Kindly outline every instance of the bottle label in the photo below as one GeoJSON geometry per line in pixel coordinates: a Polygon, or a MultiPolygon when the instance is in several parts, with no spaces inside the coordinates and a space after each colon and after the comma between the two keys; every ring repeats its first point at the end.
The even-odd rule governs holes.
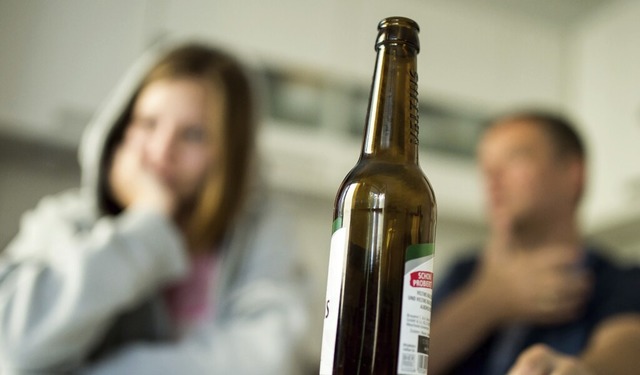
{"type": "Polygon", "coordinates": [[[398,373],[405,375],[423,375],[427,373],[429,349],[430,326],[433,277],[433,266],[434,244],[415,244],[407,248],[405,258],[405,271],[403,285],[403,295],[398,362],[398,373]]]}
{"type": "Polygon", "coordinates": [[[339,313],[340,307],[341,293],[344,271],[345,256],[347,243],[346,234],[346,228],[336,228],[341,226],[341,220],[337,218],[333,225],[334,231],[331,241],[327,282],[325,309],[322,342],[320,368],[319,375],[331,375],[333,371],[333,366],[339,313]]]}

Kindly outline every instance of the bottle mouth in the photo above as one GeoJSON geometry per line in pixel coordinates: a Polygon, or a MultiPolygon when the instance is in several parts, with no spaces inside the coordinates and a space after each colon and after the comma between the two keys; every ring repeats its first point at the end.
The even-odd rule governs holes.
{"type": "Polygon", "coordinates": [[[375,46],[376,50],[383,44],[396,44],[398,43],[409,44],[419,52],[420,48],[418,35],[419,31],[419,25],[411,19],[404,17],[388,17],[380,21],[378,25],[378,35],[375,46]]]}

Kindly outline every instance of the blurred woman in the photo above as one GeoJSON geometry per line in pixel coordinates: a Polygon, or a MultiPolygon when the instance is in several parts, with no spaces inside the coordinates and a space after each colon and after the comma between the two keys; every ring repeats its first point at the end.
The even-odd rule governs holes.
{"type": "Polygon", "coordinates": [[[98,374],[285,374],[293,369],[293,360],[306,323],[305,309],[299,294],[295,257],[282,219],[269,204],[255,176],[254,149],[256,102],[247,72],[231,55],[202,44],[185,44],[164,53],[154,52],[143,57],[127,76],[85,133],[80,151],[83,181],[80,189],[43,199],[37,208],[24,216],[19,232],[0,259],[0,373],[79,371],[98,374]]]}

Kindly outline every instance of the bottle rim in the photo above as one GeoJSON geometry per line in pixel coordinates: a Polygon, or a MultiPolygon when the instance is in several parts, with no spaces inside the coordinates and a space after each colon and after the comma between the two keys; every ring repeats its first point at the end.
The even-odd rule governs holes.
{"type": "Polygon", "coordinates": [[[420,45],[418,35],[420,29],[418,23],[411,19],[406,17],[394,16],[396,17],[388,17],[381,20],[378,25],[378,36],[375,44],[375,48],[377,51],[382,44],[390,44],[405,43],[411,45],[418,53],[420,49],[420,45]]]}
{"type": "Polygon", "coordinates": [[[378,30],[389,27],[394,26],[406,27],[415,29],[418,33],[421,30],[417,22],[412,19],[406,17],[398,16],[392,17],[387,17],[381,20],[378,26],[378,30]]]}

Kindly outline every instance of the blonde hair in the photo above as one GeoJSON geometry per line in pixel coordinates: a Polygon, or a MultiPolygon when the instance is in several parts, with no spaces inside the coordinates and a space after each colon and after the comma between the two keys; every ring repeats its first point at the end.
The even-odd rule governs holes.
{"type": "MultiPolygon", "coordinates": [[[[208,100],[223,97],[223,120],[222,139],[220,145],[222,151],[221,164],[213,166],[197,196],[183,219],[183,228],[189,248],[193,251],[198,251],[215,249],[229,230],[243,203],[249,183],[249,171],[253,158],[255,146],[256,108],[256,100],[247,70],[240,62],[227,53],[207,45],[198,43],[188,43],[180,46],[170,51],[151,68],[118,123],[115,130],[107,144],[107,154],[104,162],[109,164],[114,145],[120,141],[123,132],[130,119],[133,106],[140,92],[152,82],[165,79],[193,79],[202,83],[208,92],[218,92],[223,95],[208,95],[208,100]],[[213,168],[222,168],[222,184],[218,174],[213,173],[213,168]]],[[[115,206],[107,188],[101,192],[105,198],[103,205],[107,212],[116,213],[123,209],[115,206]]],[[[213,123],[208,123],[206,127],[207,131],[212,131],[213,123]]]]}

